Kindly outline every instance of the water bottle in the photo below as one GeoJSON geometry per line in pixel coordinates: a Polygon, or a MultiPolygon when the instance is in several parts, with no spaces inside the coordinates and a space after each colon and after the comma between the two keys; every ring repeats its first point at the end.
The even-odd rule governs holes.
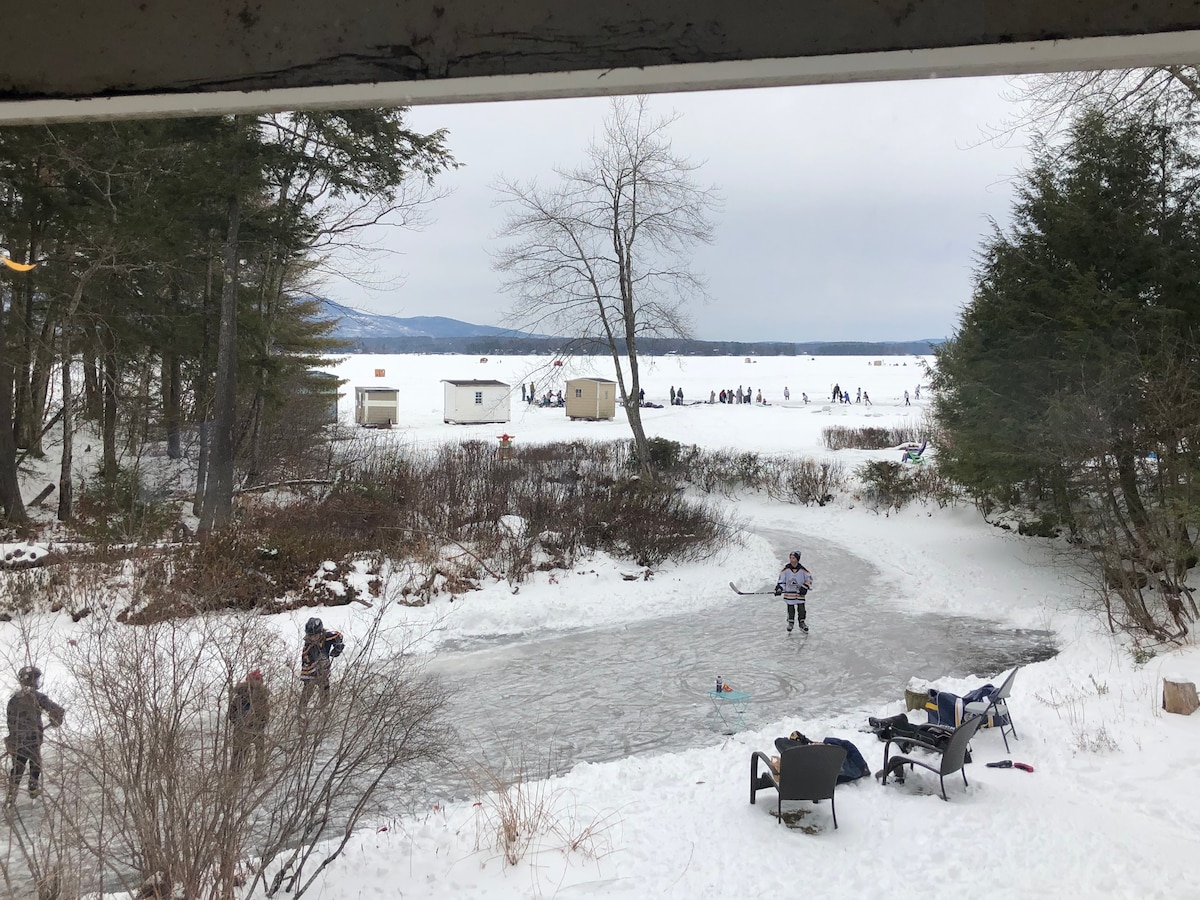
{"type": "Polygon", "coordinates": [[[716,683],[715,692],[719,694],[723,689],[723,683],[720,675],[716,676],[716,683]]]}

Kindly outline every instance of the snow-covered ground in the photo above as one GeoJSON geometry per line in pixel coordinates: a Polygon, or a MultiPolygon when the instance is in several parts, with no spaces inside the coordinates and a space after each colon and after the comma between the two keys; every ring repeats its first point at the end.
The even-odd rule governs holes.
{"type": "MultiPolygon", "coordinates": [[[[873,710],[852,710],[827,722],[793,718],[673,754],[580,767],[541,786],[560,826],[536,837],[533,851],[517,866],[505,866],[488,821],[489,802],[442,805],[361,835],[328,875],[321,897],[483,898],[582,897],[870,897],[929,890],[993,897],[1200,897],[1191,851],[1200,836],[1200,766],[1195,751],[1200,719],[1165,714],[1160,708],[1163,675],[1200,677],[1200,657],[1191,646],[1136,664],[1128,642],[1108,636],[1095,618],[1075,611],[1086,590],[1045,543],[988,526],[973,510],[916,506],[885,518],[846,498],[826,508],[804,508],[741,497],[736,512],[746,522],[839,541],[893,576],[891,601],[907,608],[999,617],[1017,626],[1053,628],[1061,637],[1061,655],[1019,672],[1011,705],[1019,736],[1007,755],[998,732],[978,735],[967,788],[950,778],[948,803],[929,791],[936,781],[918,771],[903,788],[867,780],[838,789],[839,829],[833,831],[827,805],[796,804],[817,834],[782,826],[774,818],[771,790],[748,804],[750,751],[773,751],[773,739],[797,728],[809,735],[849,737],[877,769],[883,744],[857,730],[867,715],[902,712],[902,683],[873,710]],[[1028,762],[1036,771],[985,768],[982,763],[1007,758],[1028,762]]],[[[724,387],[761,389],[770,406],[684,406],[644,411],[648,433],[691,443],[825,457],[820,429],[832,425],[888,425],[920,422],[929,394],[919,361],[912,358],[741,358],[665,357],[652,361],[646,399],[666,404],[669,386],[682,387],[688,404],[724,387]],[[865,387],[875,405],[832,406],[827,400],[834,381],[852,394],[865,387]],[[922,399],[905,407],[902,393],[922,384],[922,399]]],[[[522,380],[553,391],[576,373],[611,377],[602,358],[552,367],[545,358],[383,357],[352,357],[336,370],[353,385],[392,384],[403,389],[397,438],[418,443],[469,435],[491,440],[506,431],[521,441],[626,437],[625,423],[570,423],[560,409],[529,408],[518,401],[522,380]],[[514,385],[513,419],[507,426],[448,426],[441,424],[441,378],[494,378],[514,385]]],[[[782,565],[751,540],[744,550],[704,564],[668,568],[648,585],[614,578],[618,563],[598,561],[595,575],[535,579],[514,596],[501,584],[488,591],[486,623],[441,619],[450,630],[556,627],[671,612],[723,598],[727,582],[763,583],[782,565]]],[[[816,595],[825,617],[857,599],[816,595]]],[[[963,691],[1004,673],[980,672],[977,679],[941,683],[963,691]]],[[[851,468],[865,457],[893,455],[845,451],[837,455],[851,468]]],[[[913,672],[914,677],[937,679],[941,672],[913,672]]]]}
{"type": "MultiPolygon", "coordinates": [[[[665,566],[648,582],[621,579],[630,564],[600,557],[571,572],[537,575],[515,593],[502,582],[454,603],[442,595],[426,607],[395,612],[430,644],[465,635],[538,632],[612,624],[726,602],[729,583],[768,584],[783,563],[752,530],[781,529],[841,544],[886,573],[887,602],[906,609],[984,616],[1020,627],[1049,628],[1059,635],[1061,654],[1019,671],[1010,705],[1019,737],[1006,754],[999,732],[979,733],[965,790],[958,776],[947,779],[948,803],[936,795],[936,778],[919,769],[902,787],[869,779],[837,789],[838,829],[833,830],[828,804],[784,804],[807,813],[797,829],[776,822],[772,790],[748,804],[749,758],[754,749],[773,753],[773,739],[797,728],[811,737],[839,736],[855,742],[874,769],[881,765],[883,744],[858,730],[868,716],[902,712],[903,681],[868,709],[854,707],[824,720],[795,716],[677,752],[574,767],[569,773],[523,789],[546,814],[523,860],[508,866],[496,844],[493,796],[446,803],[384,821],[356,836],[315,895],[324,898],[685,898],[878,897],[913,891],[1001,897],[1200,897],[1191,851],[1200,838],[1200,716],[1171,716],[1160,709],[1163,676],[1200,678],[1200,656],[1193,647],[1135,656],[1129,641],[1107,635],[1096,617],[1077,611],[1088,591],[1054,546],[987,525],[972,509],[914,506],[885,517],[847,496],[824,508],[795,507],[753,496],[732,499],[748,533],[704,563],[665,566]],[[986,768],[983,763],[1007,758],[1031,764],[1035,772],[986,768]]],[[[930,392],[916,358],[724,358],[668,357],[655,359],[646,380],[647,400],[665,403],[669,387],[683,386],[687,403],[739,385],[762,391],[769,406],[692,405],[644,410],[647,433],[705,446],[838,458],[850,469],[866,458],[899,458],[899,452],[824,451],[822,427],[920,423],[930,392]],[[832,406],[827,398],[835,380],[852,394],[865,387],[875,405],[832,406]],[[902,393],[919,385],[922,398],[905,407],[902,393]]],[[[332,368],[350,382],[341,417],[352,420],[353,385],[387,385],[401,388],[400,425],[379,437],[414,445],[511,433],[518,443],[583,438],[626,439],[626,423],[569,422],[562,410],[520,404],[521,381],[556,391],[574,373],[611,377],[602,358],[551,366],[549,358],[489,359],[443,356],[360,356],[332,368]],[[442,379],[496,379],[515,385],[511,423],[456,427],[442,424],[442,379]]],[[[1002,677],[998,671],[955,680],[933,671],[912,674],[959,692],[1002,677]]],[[[323,612],[326,624],[353,632],[360,610],[342,605],[323,612]]],[[[823,618],[862,598],[817,592],[823,618]]],[[[277,616],[280,632],[293,637],[309,610],[277,616]]],[[[737,672],[720,672],[737,686],[753,690],[737,672]]],[[[767,617],[764,627],[783,628],[781,615],[767,617]]],[[[807,558],[820,588],[820,560],[807,558]]]]}

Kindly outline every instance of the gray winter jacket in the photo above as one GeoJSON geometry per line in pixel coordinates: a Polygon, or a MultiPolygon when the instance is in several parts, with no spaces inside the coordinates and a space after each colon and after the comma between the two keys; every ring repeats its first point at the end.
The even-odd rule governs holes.
{"type": "Polygon", "coordinates": [[[48,716],[51,725],[58,726],[63,723],[65,715],[63,708],[49,699],[47,695],[31,687],[22,687],[11,696],[7,706],[7,726],[11,743],[20,748],[36,748],[42,744],[44,725],[42,719],[43,712],[48,716]]]}

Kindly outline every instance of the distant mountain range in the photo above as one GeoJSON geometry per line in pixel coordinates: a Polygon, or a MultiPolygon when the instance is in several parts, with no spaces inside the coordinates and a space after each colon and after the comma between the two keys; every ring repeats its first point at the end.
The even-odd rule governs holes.
{"type": "Polygon", "coordinates": [[[538,337],[510,329],[476,325],[447,317],[427,316],[403,318],[369,313],[344,306],[328,299],[320,299],[325,318],[336,320],[338,324],[333,334],[335,338],[347,341],[370,338],[466,338],[499,336],[522,337],[538,337]]]}
{"type": "MultiPolygon", "coordinates": [[[[331,336],[342,343],[348,353],[499,353],[544,354],[567,348],[576,353],[608,353],[608,348],[601,345],[581,346],[570,340],[497,327],[477,325],[446,317],[398,317],[374,314],[347,307],[327,299],[320,299],[323,317],[338,322],[331,336]]],[[[655,355],[671,354],[686,355],[928,355],[943,339],[885,342],[764,342],[704,341],[675,338],[644,338],[638,343],[643,352],[655,355]]]]}

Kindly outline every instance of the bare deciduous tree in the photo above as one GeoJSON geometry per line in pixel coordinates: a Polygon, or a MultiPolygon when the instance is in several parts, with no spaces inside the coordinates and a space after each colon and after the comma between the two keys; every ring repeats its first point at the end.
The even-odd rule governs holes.
{"type": "Polygon", "coordinates": [[[721,206],[715,188],[699,186],[693,176],[700,166],[674,154],[668,132],[676,117],[652,118],[646,97],[614,99],[601,137],[589,146],[587,163],[573,169],[555,169],[559,182],[551,188],[502,180],[497,187],[510,212],[500,234],[509,244],[497,255],[494,267],[505,276],[505,289],[517,297],[509,319],[520,326],[605,346],[612,355],[618,386],[643,471],[651,473],[648,445],[640,415],[638,341],[642,336],[689,335],[687,304],[706,297],[704,282],[691,268],[691,250],[696,244],[712,242],[712,216],[721,206]]]}
{"type": "Polygon", "coordinates": [[[1101,108],[1111,115],[1149,120],[1185,122],[1200,102],[1200,67],[1192,65],[1172,65],[1148,68],[1067,72],[1031,75],[1014,79],[1008,97],[1020,105],[1022,113],[998,130],[1003,134],[1011,133],[1026,126],[1032,126],[1043,134],[1054,134],[1069,124],[1076,115],[1087,108],[1101,108]]]}
{"type": "Polygon", "coordinates": [[[148,626],[123,626],[102,616],[90,617],[87,632],[58,652],[36,653],[28,634],[13,664],[27,658],[69,666],[76,685],[61,698],[67,709],[67,726],[54,736],[44,813],[26,819],[18,806],[9,856],[0,855],[0,883],[58,886],[67,872],[85,884],[135,892],[144,897],[230,900],[242,889],[299,898],[338,856],[363,817],[379,813],[383,791],[397,787],[415,763],[441,757],[449,735],[438,719],[445,695],[402,650],[383,640],[382,612],[347,639],[351,647],[339,660],[328,701],[300,707],[294,669],[299,646],[286,646],[261,616],[199,617],[148,626]],[[239,765],[231,754],[236,740],[227,714],[232,686],[251,669],[260,669],[272,693],[262,766],[239,765]]]}

